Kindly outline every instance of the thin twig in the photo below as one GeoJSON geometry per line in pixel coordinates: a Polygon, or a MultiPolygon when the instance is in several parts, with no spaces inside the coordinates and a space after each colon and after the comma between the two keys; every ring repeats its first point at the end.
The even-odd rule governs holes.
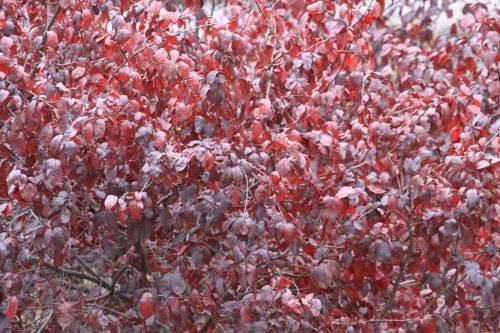
{"type": "Polygon", "coordinates": [[[413,255],[414,241],[414,237],[412,227],[412,219],[415,208],[414,206],[409,213],[407,219],[407,228],[409,235],[409,244],[408,248],[407,253],[404,259],[400,264],[400,269],[395,281],[393,288],[390,295],[381,312],[379,319],[375,326],[375,332],[378,333],[380,330],[380,324],[384,319],[387,313],[391,308],[393,302],[396,296],[398,290],[400,286],[401,281],[404,276],[406,268],[410,261],[413,255]]]}
{"type": "Polygon", "coordinates": [[[21,161],[21,159],[17,154],[17,153],[12,150],[6,143],[3,143],[2,145],[12,156],[17,162],[21,161]]]}
{"type": "Polygon", "coordinates": [[[124,317],[128,319],[131,319],[131,317],[124,313],[113,309],[109,307],[104,306],[99,304],[87,304],[86,306],[92,307],[96,307],[104,311],[108,311],[114,314],[124,317]]]}
{"type": "MultiPolygon", "coordinates": [[[[23,327],[28,327],[33,325],[39,322],[44,319],[54,310],[52,309],[48,311],[43,313],[40,317],[36,318],[33,320],[27,323],[23,324],[23,327]]],[[[47,308],[46,306],[45,308],[47,308]]]]}
{"type": "Polygon", "coordinates": [[[46,319],[43,323],[39,328],[37,331],[37,333],[41,333],[45,328],[50,320],[53,314],[54,309],[50,309],[52,310],[49,310],[49,314],[47,315],[46,319]]]}
{"type": "MultiPolygon", "coordinates": [[[[61,10],[61,6],[59,5],[58,5],[54,14],[45,29],[42,39],[40,47],[42,50],[45,46],[45,45],[47,38],[47,34],[50,29],[55,22],[56,19],[58,15],[61,10]]],[[[40,61],[35,64],[29,76],[30,80],[33,80],[37,70],[40,63],[40,61]]]]}
{"type": "Polygon", "coordinates": [[[500,130],[498,130],[488,141],[485,145],[485,147],[489,146],[493,141],[500,133],[500,130]]]}
{"type": "Polygon", "coordinates": [[[247,211],[249,188],[249,182],[248,177],[246,172],[242,166],[240,166],[244,174],[246,181],[246,188],[245,199],[244,208],[243,217],[245,218],[247,211]]]}
{"type": "MultiPolygon", "coordinates": [[[[355,26],[360,23],[361,23],[359,27],[353,37],[350,41],[345,51],[349,50],[354,40],[354,36],[358,34],[367,16],[371,10],[370,9],[371,3],[372,5],[373,0],[371,0],[369,4],[368,5],[367,9],[360,20],[357,21],[349,27],[341,32],[342,33],[350,30],[355,26]]],[[[344,67],[346,61],[347,55],[345,55],[342,62],[340,67],[335,76],[330,80],[326,86],[321,92],[323,93],[327,91],[331,84],[335,82],[340,73],[344,67]]]]}
{"type": "MultiPolygon", "coordinates": [[[[336,37],[338,37],[338,34],[346,31],[348,30],[343,30],[336,34],[321,40],[305,49],[298,52],[294,57],[295,58],[296,58],[303,53],[307,52],[315,48],[315,47],[319,46],[336,37]]],[[[285,62],[282,62],[275,64],[276,61],[282,58],[286,55],[290,53],[290,51],[286,51],[282,53],[272,61],[269,67],[274,66],[280,66],[285,64],[285,62]]],[[[339,53],[346,53],[344,54],[354,53],[354,51],[344,50],[329,49],[330,52],[339,53]]]]}
{"type": "Polygon", "coordinates": [[[428,303],[424,309],[424,313],[425,312],[433,307],[440,297],[450,289],[455,287],[455,286],[458,282],[458,276],[459,271],[457,268],[454,276],[454,280],[444,288],[439,291],[432,300],[428,303]]]}
{"type": "MultiPolygon", "coordinates": [[[[454,280],[444,288],[439,291],[433,298],[425,307],[423,311],[423,313],[427,312],[428,310],[433,308],[435,304],[439,299],[442,295],[443,295],[449,290],[456,287],[456,285],[465,279],[465,275],[462,279],[458,279],[459,274],[459,270],[457,268],[454,276],[454,280]]],[[[412,331],[411,330],[416,323],[415,321],[411,323],[410,322],[408,329],[408,331],[412,331]]]]}

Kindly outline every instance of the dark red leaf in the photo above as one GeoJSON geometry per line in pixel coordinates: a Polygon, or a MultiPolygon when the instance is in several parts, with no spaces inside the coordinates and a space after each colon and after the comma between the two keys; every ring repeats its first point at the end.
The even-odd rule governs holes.
{"type": "Polygon", "coordinates": [[[11,321],[14,320],[16,314],[18,310],[18,306],[19,302],[17,296],[14,296],[9,299],[7,307],[6,314],[7,319],[11,321]]]}
{"type": "Polygon", "coordinates": [[[153,294],[149,292],[144,292],[146,293],[143,293],[140,299],[139,306],[140,311],[144,318],[148,318],[152,316],[155,312],[156,311],[156,307],[153,294]]]}

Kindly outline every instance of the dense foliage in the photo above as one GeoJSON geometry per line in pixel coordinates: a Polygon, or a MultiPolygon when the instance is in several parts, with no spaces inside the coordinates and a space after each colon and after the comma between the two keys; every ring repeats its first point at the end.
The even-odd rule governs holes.
{"type": "Polygon", "coordinates": [[[6,332],[286,332],[490,332],[498,328],[500,312],[499,232],[500,18],[498,9],[483,4],[465,5],[462,17],[441,35],[433,32],[437,17],[452,15],[447,1],[403,2],[284,0],[251,2],[231,0],[219,7],[217,20],[208,5],[195,1],[22,1],[4,0],[0,2],[0,330],[6,332]]]}

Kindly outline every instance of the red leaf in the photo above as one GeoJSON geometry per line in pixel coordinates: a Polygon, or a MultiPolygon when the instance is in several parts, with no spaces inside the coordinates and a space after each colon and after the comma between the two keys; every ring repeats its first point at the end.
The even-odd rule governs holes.
{"type": "Polygon", "coordinates": [[[353,71],[356,67],[358,63],[358,61],[357,57],[353,54],[348,54],[346,57],[346,64],[349,70],[349,71],[353,71]]]}
{"type": "Polygon", "coordinates": [[[271,109],[271,101],[268,99],[261,99],[259,104],[260,104],[258,108],[254,109],[254,117],[258,120],[262,120],[271,109]]]}
{"type": "Polygon", "coordinates": [[[111,209],[112,208],[116,205],[118,201],[118,197],[113,195],[108,195],[105,200],[105,206],[107,209],[111,209]]]}
{"type": "Polygon", "coordinates": [[[333,273],[330,268],[328,264],[325,263],[321,263],[320,265],[316,267],[311,270],[311,274],[313,278],[316,282],[319,288],[326,289],[330,287],[333,279],[333,273]]]}
{"type": "Polygon", "coordinates": [[[150,3],[148,7],[148,11],[147,20],[149,21],[151,20],[159,14],[162,7],[162,2],[160,1],[154,1],[150,3]]]}
{"type": "Polygon", "coordinates": [[[156,62],[161,63],[165,62],[168,58],[169,57],[168,52],[164,49],[158,49],[155,53],[153,57],[156,62]]]}
{"type": "Polygon", "coordinates": [[[428,317],[424,319],[422,325],[422,332],[435,332],[436,330],[436,320],[433,318],[432,318],[425,316],[428,317]]]}
{"type": "Polygon", "coordinates": [[[72,312],[72,306],[69,302],[64,301],[58,305],[57,313],[56,315],[56,319],[58,323],[61,327],[63,331],[73,322],[74,318],[72,312]]]}
{"type": "Polygon", "coordinates": [[[290,159],[288,158],[284,158],[277,163],[276,168],[276,169],[280,175],[280,176],[285,177],[290,173],[291,167],[290,159]]]}
{"type": "Polygon", "coordinates": [[[270,175],[269,177],[273,185],[277,185],[280,182],[281,178],[278,172],[277,171],[273,171],[270,175]]]}
{"type": "Polygon", "coordinates": [[[254,122],[253,126],[252,127],[252,139],[256,142],[264,131],[264,128],[262,122],[254,122]]]}
{"type": "Polygon", "coordinates": [[[357,194],[356,190],[354,188],[346,186],[344,186],[335,194],[336,199],[340,199],[355,195],[356,194],[357,194]]]}
{"type": "Polygon", "coordinates": [[[321,313],[322,308],[322,304],[320,300],[318,299],[311,299],[313,300],[309,301],[310,306],[310,310],[314,317],[319,317],[321,313]]]}
{"type": "Polygon", "coordinates": [[[286,304],[287,307],[297,314],[300,315],[302,312],[301,304],[299,300],[295,298],[291,298],[286,304]]]}
{"type": "Polygon", "coordinates": [[[321,134],[320,137],[320,143],[324,146],[328,147],[332,145],[333,141],[332,137],[330,135],[326,134],[321,134]]]}
{"type": "Polygon", "coordinates": [[[124,84],[128,82],[130,78],[130,71],[129,69],[125,67],[126,68],[122,68],[118,71],[117,76],[118,81],[122,84],[124,84]]]}
{"type": "Polygon", "coordinates": [[[144,318],[148,318],[152,316],[155,312],[155,308],[156,308],[153,294],[150,292],[146,292],[144,293],[143,293],[140,300],[139,307],[140,311],[144,318]]]}
{"type": "Polygon", "coordinates": [[[187,249],[188,245],[183,245],[179,247],[178,247],[176,251],[177,256],[178,255],[182,255],[185,251],[187,249]]]}
{"type": "Polygon", "coordinates": [[[134,133],[135,129],[134,125],[128,120],[126,120],[122,122],[120,128],[120,133],[125,140],[126,138],[126,140],[132,137],[134,133]]]}
{"type": "Polygon", "coordinates": [[[18,308],[18,300],[17,296],[14,296],[9,299],[9,300],[6,312],[6,316],[9,321],[12,321],[14,318],[17,312],[18,308]]]}
{"type": "Polygon", "coordinates": [[[242,323],[247,324],[251,323],[252,321],[252,315],[250,309],[243,307],[240,310],[240,318],[242,323]]]}
{"type": "Polygon", "coordinates": [[[0,204],[0,214],[4,216],[9,216],[11,214],[12,210],[12,204],[9,202],[5,203],[0,204]]]}
{"type": "Polygon", "coordinates": [[[11,59],[6,56],[5,56],[2,54],[0,54],[0,72],[6,73],[6,75],[9,71],[9,70],[11,63],[11,59]]]}
{"type": "Polygon", "coordinates": [[[279,289],[284,289],[289,287],[293,281],[294,280],[285,276],[281,276],[278,280],[277,287],[279,289]]]}
{"type": "Polygon", "coordinates": [[[235,86],[235,91],[238,99],[244,101],[248,99],[249,94],[251,87],[250,83],[248,83],[248,81],[241,79],[239,80],[238,80],[235,86]]]}
{"type": "Polygon", "coordinates": [[[207,151],[203,154],[203,156],[201,162],[201,164],[206,171],[210,171],[215,165],[215,161],[214,156],[211,152],[207,151]]]}
{"type": "Polygon", "coordinates": [[[254,197],[257,202],[260,203],[264,203],[268,198],[268,194],[265,187],[261,185],[259,185],[256,189],[254,193],[254,197]]]}
{"type": "Polygon", "coordinates": [[[94,134],[94,126],[90,123],[88,123],[83,127],[82,132],[82,136],[84,140],[85,143],[90,144],[92,141],[94,134]]]}
{"type": "Polygon", "coordinates": [[[379,185],[371,184],[367,184],[367,189],[371,192],[377,194],[382,194],[386,192],[386,190],[379,185]]]}
{"type": "Polygon", "coordinates": [[[61,161],[57,159],[49,159],[44,162],[43,169],[44,179],[44,183],[48,189],[52,190],[53,188],[62,184],[62,170],[61,161]]]}
{"type": "Polygon", "coordinates": [[[190,70],[190,69],[189,65],[184,62],[181,61],[177,63],[177,71],[181,79],[185,79],[189,76],[190,70]]]}
{"type": "Polygon", "coordinates": [[[177,271],[175,274],[174,273],[170,282],[171,284],[171,288],[174,293],[179,296],[183,296],[182,295],[186,289],[187,286],[185,281],[181,274],[177,271]]]}
{"type": "Polygon", "coordinates": [[[457,127],[453,129],[450,134],[451,139],[453,142],[457,142],[460,141],[460,136],[462,132],[463,132],[461,128],[457,127]]]}
{"type": "Polygon", "coordinates": [[[479,170],[487,168],[491,165],[490,164],[487,160],[482,160],[478,162],[477,161],[476,168],[479,170]]]}
{"type": "Polygon", "coordinates": [[[350,214],[351,215],[355,213],[356,213],[356,207],[354,206],[349,206],[345,211],[346,214],[350,214]]]}
{"type": "Polygon", "coordinates": [[[77,80],[83,77],[85,73],[85,68],[81,66],[79,66],[74,69],[71,74],[72,79],[77,80]]]}
{"type": "Polygon", "coordinates": [[[284,236],[285,242],[289,245],[293,243],[297,236],[296,231],[295,225],[291,223],[286,223],[283,230],[284,232],[284,236]]]}
{"type": "Polygon", "coordinates": [[[48,31],[47,34],[46,46],[52,48],[53,48],[57,47],[58,41],[58,37],[56,32],[52,31],[48,31]]]}
{"type": "Polygon", "coordinates": [[[119,29],[116,34],[115,39],[118,43],[122,44],[126,42],[130,39],[131,35],[131,32],[127,29],[122,29],[119,29]]]}
{"type": "Polygon", "coordinates": [[[307,12],[311,15],[315,15],[320,14],[326,11],[326,8],[323,2],[324,1],[317,1],[306,7],[307,12]]]}
{"type": "Polygon", "coordinates": [[[376,2],[373,6],[373,15],[377,18],[381,16],[383,12],[383,6],[378,2],[376,2]]]}
{"type": "Polygon", "coordinates": [[[103,137],[105,133],[105,120],[103,119],[98,119],[94,124],[94,137],[97,139],[99,139],[103,137]]]}
{"type": "Polygon", "coordinates": [[[467,111],[473,114],[479,114],[480,112],[480,107],[476,105],[472,105],[472,104],[467,107],[467,111]]]}
{"type": "Polygon", "coordinates": [[[133,200],[132,200],[129,205],[129,213],[131,218],[138,220],[142,218],[143,212],[143,205],[141,201],[133,200]]]}

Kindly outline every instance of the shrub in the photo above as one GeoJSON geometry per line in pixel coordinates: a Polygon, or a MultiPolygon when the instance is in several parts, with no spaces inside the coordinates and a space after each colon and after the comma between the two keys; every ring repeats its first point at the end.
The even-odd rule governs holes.
{"type": "Polygon", "coordinates": [[[380,0],[370,2],[290,0],[243,2],[232,0],[222,9],[225,21],[217,20],[197,2],[178,4],[166,1],[64,1],[5,1],[0,6],[1,51],[0,60],[0,239],[1,327],[4,331],[195,332],[273,331],[310,332],[378,332],[382,331],[451,332],[489,332],[497,328],[500,308],[499,251],[499,77],[500,17],[497,10],[482,4],[465,6],[464,15],[445,35],[433,35],[434,19],[449,9],[431,2],[413,4],[409,11],[380,0]],[[395,16],[402,22],[396,26],[390,23],[395,16]]]}

